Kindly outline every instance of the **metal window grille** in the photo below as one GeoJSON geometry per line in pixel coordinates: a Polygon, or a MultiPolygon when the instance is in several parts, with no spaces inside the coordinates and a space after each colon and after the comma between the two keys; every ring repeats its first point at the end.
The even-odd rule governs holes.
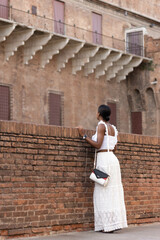
{"type": "Polygon", "coordinates": [[[3,120],[10,120],[10,91],[9,87],[5,86],[0,86],[0,119],[3,120]]]}
{"type": "Polygon", "coordinates": [[[52,125],[57,125],[61,126],[62,124],[61,109],[61,96],[60,94],[50,93],[49,94],[49,124],[52,125]]]}
{"type": "Polygon", "coordinates": [[[143,50],[144,49],[143,44],[143,32],[141,31],[135,31],[137,32],[133,32],[127,33],[126,51],[132,54],[133,54],[137,55],[142,56],[144,55],[143,50]]]}

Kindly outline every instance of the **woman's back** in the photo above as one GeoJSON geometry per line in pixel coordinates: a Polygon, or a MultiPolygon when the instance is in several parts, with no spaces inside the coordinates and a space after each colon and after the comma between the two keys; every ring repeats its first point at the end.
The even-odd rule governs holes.
{"type": "MultiPolygon", "coordinates": [[[[110,124],[106,124],[105,122],[101,120],[101,121],[98,122],[98,125],[103,124],[106,128],[106,130],[103,141],[101,146],[98,150],[108,149],[112,150],[114,149],[116,144],[117,144],[117,138],[118,132],[115,126],[110,124]]],[[[95,135],[92,136],[92,140],[97,141],[97,132],[98,126],[97,126],[95,135]]]]}

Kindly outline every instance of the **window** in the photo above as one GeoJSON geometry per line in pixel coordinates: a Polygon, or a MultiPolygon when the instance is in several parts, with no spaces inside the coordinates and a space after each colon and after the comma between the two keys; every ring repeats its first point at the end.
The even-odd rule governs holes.
{"type": "Polygon", "coordinates": [[[50,93],[49,94],[49,124],[52,125],[60,125],[61,127],[62,123],[61,108],[61,101],[62,103],[61,99],[61,95],[60,94],[50,93]]]}
{"type": "Polygon", "coordinates": [[[144,35],[146,31],[144,28],[141,28],[137,29],[131,29],[126,31],[126,52],[137,55],[142,56],[144,56],[144,35]]]}
{"type": "Polygon", "coordinates": [[[137,32],[132,32],[127,34],[127,52],[137,55],[143,56],[143,32],[141,31],[137,32]]]}
{"type": "Polygon", "coordinates": [[[131,129],[133,134],[142,134],[142,112],[131,112],[131,129]]]}
{"type": "Polygon", "coordinates": [[[117,124],[117,110],[116,103],[113,103],[109,102],[108,105],[111,109],[110,123],[116,126],[117,124]]]}
{"type": "Polygon", "coordinates": [[[32,5],[32,13],[33,15],[37,15],[37,7],[32,5]]]}
{"type": "Polygon", "coordinates": [[[98,44],[102,44],[102,15],[98,14],[93,12],[92,15],[92,23],[93,39],[93,43],[98,44]]]}
{"type": "Polygon", "coordinates": [[[0,18],[3,18],[8,19],[9,13],[9,9],[8,7],[9,3],[8,5],[8,0],[0,0],[0,18]]]}
{"type": "Polygon", "coordinates": [[[0,85],[0,120],[10,120],[10,91],[9,87],[0,85]]]}
{"type": "Polygon", "coordinates": [[[54,21],[55,19],[54,24],[54,30],[55,32],[60,34],[64,34],[64,3],[60,1],[54,0],[54,21]]]}

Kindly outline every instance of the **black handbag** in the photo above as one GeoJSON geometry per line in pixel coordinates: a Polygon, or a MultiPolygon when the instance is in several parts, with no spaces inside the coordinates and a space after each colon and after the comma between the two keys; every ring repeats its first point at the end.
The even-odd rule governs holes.
{"type": "Polygon", "coordinates": [[[95,168],[91,174],[90,177],[90,179],[99,184],[105,187],[106,186],[107,186],[109,178],[109,175],[108,174],[101,171],[95,168]]]}
{"type": "Polygon", "coordinates": [[[93,171],[96,176],[98,179],[101,178],[107,179],[109,176],[108,174],[101,171],[97,169],[94,169],[93,171]]]}

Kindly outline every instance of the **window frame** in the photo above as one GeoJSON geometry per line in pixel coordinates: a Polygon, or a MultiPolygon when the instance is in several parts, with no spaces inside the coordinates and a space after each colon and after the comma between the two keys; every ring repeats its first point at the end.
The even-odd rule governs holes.
{"type": "Polygon", "coordinates": [[[128,38],[127,40],[128,36],[126,36],[130,33],[142,32],[142,46],[143,48],[142,55],[137,55],[140,56],[144,56],[145,55],[144,46],[144,36],[147,35],[147,31],[146,28],[142,27],[138,28],[134,28],[128,29],[125,30],[125,52],[130,54],[134,54],[127,51],[128,43],[128,38]]]}
{"type": "Polygon", "coordinates": [[[37,6],[33,5],[31,7],[32,16],[33,15],[37,16],[37,6]]]}
{"type": "Polygon", "coordinates": [[[53,28],[54,26],[54,31],[56,34],[65,35],[66,30],[65,27],[66,27],[65,24],[65,2],[63,1],[58,0],[54,0],[53,3],[53,12],[54,18],[53,16],[54,21],[54,25],[53,28]],[[64,8],[63,11],[64,9],[64,16],[63,14],[64,20],[63,22],[58,22],[58,20],[56,20],[55,14],[56,2],[59,2],[63,4],[64,8]],[[58,24],[62,24],[63,26],[63,30],[61,31],[58,30],[57,32],[56,29],[57,27],[59,29],[59,25],[58,24]],[[57,26],[56,25],[57,23],[57,26]]]}
{"type": "MultiPolygon", "coordinates": [[[[13,90],[11,85],[7,84],[0,83],[0,86],[4,87],[8,87],[9,91],[9,119],[4,120],[5,121],[11,121],[13,118],[13,111],[12,107],[13,103],[13,90]]],[[[0,119],[0,120],[4,121],[2,120],[4,119],[0,119]]]]}
{"type": "Polygon", "coordinates": [[[55,126],[63,126],[64,124],[64,93],[59,91],[49,90],[48,91],[48,125],[55,126]],[[61,120],[60,118],[61,125],[51,124],[50,121],[50,94],[55,94],[60,95],[61,99],[60,112],[61,117],[60,115],[61,120]]]}
{"type": "Polygon", "coordinates": [[[7,3],[3,5],[3,3],[1,7],[0,5],[0,18],[9,19],[9,10],[10,12],[9,5],[9,0],[6,0],[7,3]]]}
{"type": "Polygon", "coordinates": [[[99,12],[92,11],[92,42],[93,44],[97,44],[102,45],[103,44],[102,33],[103,18],[103,17],[102,13],[97,13],[99,12]],[[93,25],[93,16],[94,14],[97,15],[101,16],[101,33],[94,32],[93,25]],[[98,34],[100,38],[100,42],[98,41],[99,42],[94,42],[94,35],[97,34],[98,34]]]}

